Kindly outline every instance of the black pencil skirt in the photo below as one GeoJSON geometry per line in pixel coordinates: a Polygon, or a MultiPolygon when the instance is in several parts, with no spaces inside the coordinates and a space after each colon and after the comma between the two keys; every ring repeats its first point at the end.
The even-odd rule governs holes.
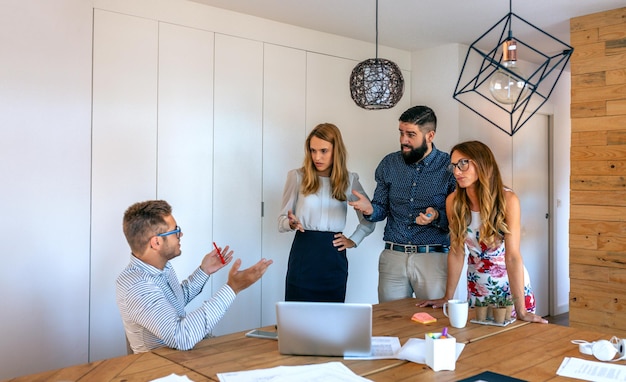
{"type": "Polygon", "coordinates": [[[331,232],[307,231],[303,232],[297,231],[290,252],[286,280],[285,301],[336,302],[344,302],[345,298],[348,273],[348,263],[345,249],[340,251],[332,245],[335,233],[331,232]]]}

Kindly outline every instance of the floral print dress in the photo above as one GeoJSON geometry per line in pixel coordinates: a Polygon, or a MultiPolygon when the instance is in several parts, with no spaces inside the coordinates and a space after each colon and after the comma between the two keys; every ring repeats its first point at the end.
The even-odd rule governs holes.
{"type": "MultiPolygon", "coordinates": [[[[505,248],[504,241],[494,248],[487,248],[485,244],[480,241],[479,229],[481,224],[480,213],[471,211],[472,220],[467,230],[467,235],[465,241],[465,246],[468,253],[468,266],[467,270],[468,298],[471,306],[475,306],[475,300],[483,301],[488,297],[511,297],[510,289],[505,261],[505,248]]],[[[530,277],[524,266],[524,286],[525,304],[527,311],[535,313],[536,305],[534,295],[530,283],[530,277]]]]}

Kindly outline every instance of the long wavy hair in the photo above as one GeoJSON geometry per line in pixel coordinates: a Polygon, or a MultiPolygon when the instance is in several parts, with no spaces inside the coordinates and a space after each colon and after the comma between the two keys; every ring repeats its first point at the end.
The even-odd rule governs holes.
{"type": "MultiPolygon", "coordinates": [[[[509,232],[505,219],[507,208],[504,187],[499,169],[492,151],[484,143],[477,141],[468,141],[457,144],[453,147],[450,153],[457,151],[462,154],[474,164],[478,177],[475,187],[479,202],[479,208],[482,224],[480,228],[480,241],[489,247],[495,246],[503,240],[503,236],[509,232]]],[[[471,219],[470,203],[466,189],[458,187],[453,201],[451,217],[449,215],[450,238],[452,246],[461,247],[464,242],[471,219]]]]}
{"type": "Polygon", "coordinates": [[[318,125],[311,131],[306,140],[304,147],[305,153],[302,170],[303,174],[303,178],[301,186],[301,192],[305,195],[314,194],[319,190],[320,184],[315,166],[312,160],[310,152],[310,142],[312,137],[316,137],[332,144],[333,152],[333,162],[330,174],[330,178],[333,198],[342,201],[347,201],[346,191],[349,184],[349,175],[347,167],[347,152],[340,131],[335,124],[328,123],[323,123],[318,125]]]}

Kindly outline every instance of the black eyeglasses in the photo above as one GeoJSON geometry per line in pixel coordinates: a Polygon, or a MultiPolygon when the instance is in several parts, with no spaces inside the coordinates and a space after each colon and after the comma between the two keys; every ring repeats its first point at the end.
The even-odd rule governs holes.
{"type": "Polygon", "coordinates": [[[461,159],[456,163],[450,163],[447,168],[450,172],[454,173],[455,168],[457,168],[462,172],[466,171],[469,167],[470,159],[461,159]]]}
{"type": "Polygon", "coordinates": [[[181,232],[181,228],[178,226],[176,226],[174,230],[163,233],[158,234],[155,236],[163,237],[168,236],[174,234],[176,234],[176,238],[180,238],[181,232]]]}

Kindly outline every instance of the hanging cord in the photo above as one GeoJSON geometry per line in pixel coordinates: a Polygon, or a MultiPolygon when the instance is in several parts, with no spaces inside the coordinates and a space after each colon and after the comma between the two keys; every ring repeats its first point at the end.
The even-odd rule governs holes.
{"type": "MultiPolygon", "coordinates": [[[[509,28],[508,33],[508,38],[511,39],[512,39],[512,18],[509,18],[509,22],[508,24],[509,28]]],[[[509,14],[512,14],[512,0],[509,0],[509,14]]]]}
{"type": "Polygon", "coordinates": [[[375,58],[378,59],[378,0],[376,0],[376,14],[375,12],[376,18],[376,30],[375,28],[376,36],[376,53],[375,58]]]}

